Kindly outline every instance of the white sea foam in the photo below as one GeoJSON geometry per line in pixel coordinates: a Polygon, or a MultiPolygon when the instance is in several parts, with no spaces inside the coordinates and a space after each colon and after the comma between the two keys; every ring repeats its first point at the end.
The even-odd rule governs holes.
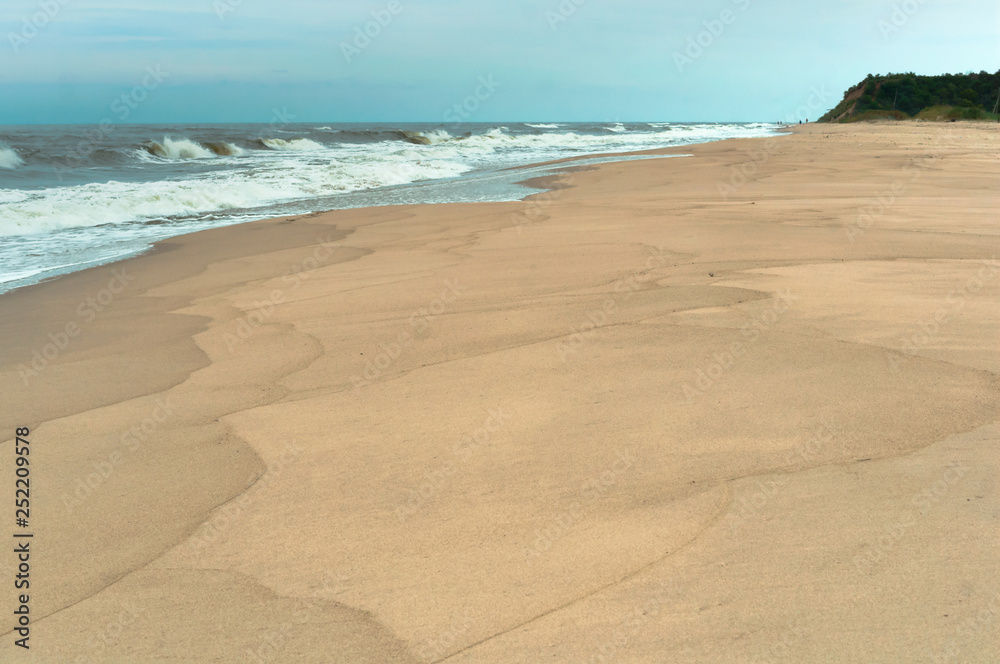
{"type": "Polygon", "coordinates": [[[291,160],[274,163],[267,169],[244,169],[207,175],[197,179],[144,182],[109,182],[25,192],[25,199],[4,204],[0,211],[0,237],[41,233],[73,227],[87,227],[124,222],[189,217],[234,210],[255,208],[291,200],[307,199],[347,192],[459,175],[470,168],[460,163],[437,160],[417,160],[407,155],[383,154],[349,161],[320,164],[301,163],[291,160]]]}
{"type": "Polygon", "coordinates": [[[546,124],[544,123],[540,124],[536,124],[526,123],[526,126],[534,128],[543,129],[557,129],[563,125],[557,124],[546,124]]]}
{"type": "Polygon", "coordinates": [[[17,168],[25,163],[14,149],[4,144],[0,143],[0,168],[11,170],[17,168]]]}
{"type": "Polygon", "coordinates": [[[0,204],[14,203],[23,201],[28,199],[28,194],[24,191],[9,189],[0,189],[0,204]]]}
{"type": "Polygon", "coordinates": [[[281,139],[260,139],[265,146],[274,150],[303,152],[305,151],[324,150],[324,146],[311,140],[303,138],[289,140],[281,139]]]}
{"type": "Polygon", "coordinates": [[[72,263],[33,268],[25,270],[0,273],[0,283],[6,283],[23,280],[47,272],[52,272],[85,264],[87,262],[76,262],[72,263]]]}
{"type": "Polygon", "coordinates": [[[427,154],[446,159],[470,159],[501,158],[508,154],[513,157],[543,161],[568,151],[574,153],[584,152],[597,154],[612,152],[645,150],[660,147],[740,136],[761,135],[767,132],[750,132],[738,126],[704,125],[683,125],[685,132],[679,136],[672,127],[665,127],[656,131],[632,132],[621,130],[602,135],[582,134],[571,131],[548,132],[537,134],[510,134],[502,128],[495,128],[485,133],[466,137],[436,136],[436,142],[427,144],[427,154]]]}
{"type": "Polygon", "coordinates": [[[0,283],[4,283],[22,280],[45,272],[49,268],[44,268],[43,267],[13,272],[5,272],[0,275],[0,283]]]}

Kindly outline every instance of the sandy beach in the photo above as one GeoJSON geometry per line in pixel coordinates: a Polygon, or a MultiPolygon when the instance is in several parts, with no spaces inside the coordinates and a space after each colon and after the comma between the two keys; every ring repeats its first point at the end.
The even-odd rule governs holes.
{"type": "MultiPolygon", "coordinates": [[[[0,390],[5,438],[29,426],[32,470],[32,661],[45,663],[240,662],[410,662],[487,663],[996,662],[1000,646],[1000,235],[1000,126],[993,123],[897,123],[795,126],[787,136],[722,141],[661,151],[691,156],[577,167],[544,183],[553,188],[522,202],[369,208],[268,220],[172,238],[147,255],[0,295],[0,390]]],[[[5,592],[0,661],[14,661],[13,592],[5,592]]],[[[15,573],[10,555],[0,560],[6,578],[15,573]]],[[[13,451],[0,464],[12,479],[13,451]]]]}

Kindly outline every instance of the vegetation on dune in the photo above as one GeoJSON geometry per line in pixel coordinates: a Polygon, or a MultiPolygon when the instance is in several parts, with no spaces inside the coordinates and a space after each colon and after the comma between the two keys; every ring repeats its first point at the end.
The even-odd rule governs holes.
{"type": "Polygon", "coordinates": [[[877,120],[903,120],[911,118],[907,114],[901,111],[885,110],[879,110],[871,109],[842,119],[841,122],[853,122],[877,120]]]}
{"type": "Polygon", "coordinates": [[[978,73],[934,76],[921,76],[911,73],[876,76],[869,74],[866,79],[846,92],[842,101],[833,109],[821,118],[819,122],[848,122],[881,119],[906,119],[913,118],[925,120],[990,119],[996,120],[998,116],[994,112],[1000,90],[1000,70],[993,74],[982,71],[978,73]]]}

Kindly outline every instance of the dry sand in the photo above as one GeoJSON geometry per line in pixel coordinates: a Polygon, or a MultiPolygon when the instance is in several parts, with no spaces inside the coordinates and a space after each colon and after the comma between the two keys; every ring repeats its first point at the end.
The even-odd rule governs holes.
{"type": "MultiPolygon", "coordinates": [[[[995,124],[897,124],[798,127],[792,137],[729,141],[669,151],[693,156],[577,169],[558,177],[559,188],[521,203],[400,207],[335,212],[213,230],[163,242],[154,253],[0,296],[2,431],[32,427],[32,627],[30,660],[4,634],[0,660],[43,662],[668,662],[996,662],[1000,656],[1000,325],[1000,132],[995,124]],[[79,332],[33,375],[26,367],[71,322],[79,332]]],[[[5,581],[0,601],[9,630],[15,590],[5,581]]],[[[13,494],[12,450],[1,461],[13,494]]],[[[4,555],[0,573],[13,575],[13,554],[4,555]]]]}

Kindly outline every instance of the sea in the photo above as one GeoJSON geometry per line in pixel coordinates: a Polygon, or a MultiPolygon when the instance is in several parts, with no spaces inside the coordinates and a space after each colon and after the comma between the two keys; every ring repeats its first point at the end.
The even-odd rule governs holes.
{"type": "Polygon", "coordinates": [[[778,125],[763,123],[597,123],[421,124],[271,124],[32,126],[0,126],[0,293],[144,252],[159,240],[203,229],[280,216],[327,210],[419,203],[516,201],[539,191],[518,183],[565,167],[531,165],[569,157],[588,157],[572,165],[638,157],[601,156],[735,138],[777,134],[778,125]]]}

